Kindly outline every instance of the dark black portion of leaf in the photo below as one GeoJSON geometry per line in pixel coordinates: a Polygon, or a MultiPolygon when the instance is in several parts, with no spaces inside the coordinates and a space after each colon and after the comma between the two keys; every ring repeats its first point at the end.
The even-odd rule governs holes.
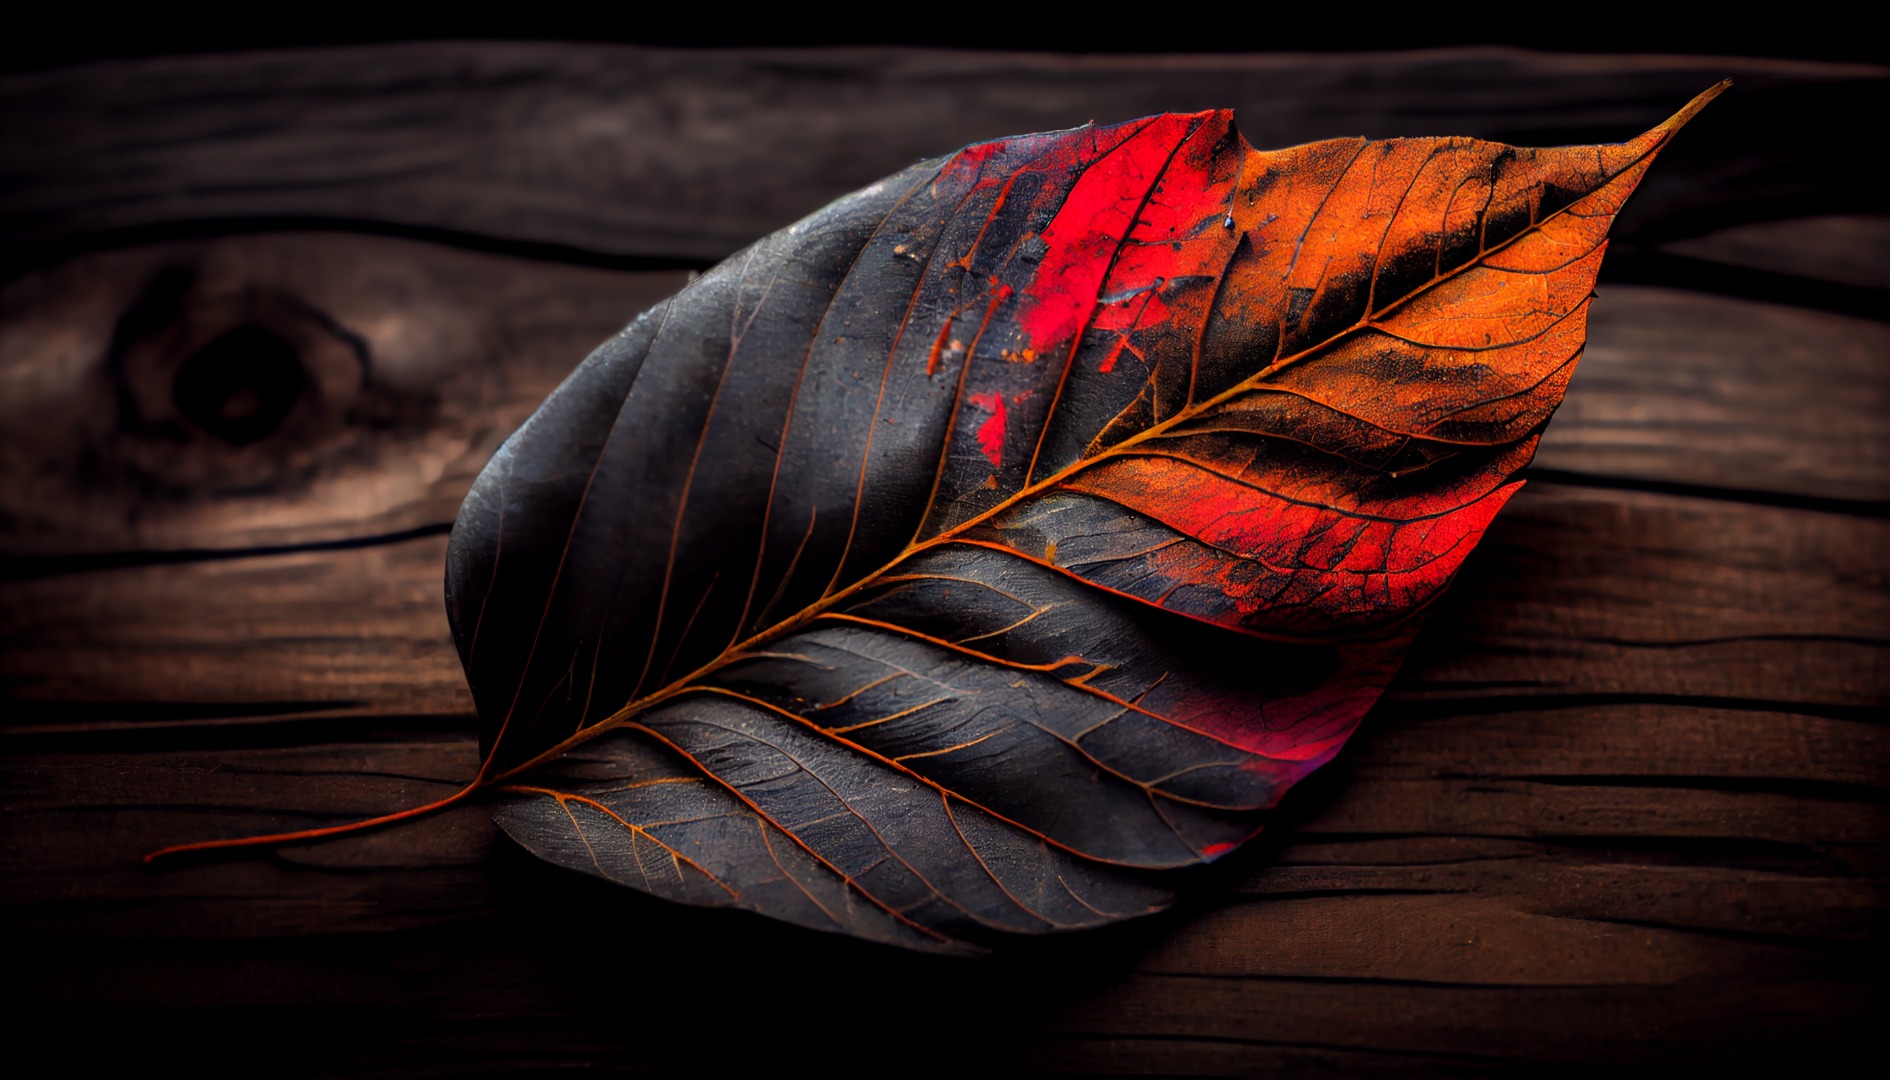
{"type": "MultiPolygon", "coordinates": [[[[481,754],[490,754],[500,719],[510,714],[544,620],[543,601],[559,581],[573,517],[582,509],[594,469],[613,430],[621,404],[631,389],[674,300],[645,313],[614,339],[599,347],[521,428],[502,445],[463,501],[453,530],[456,537],[492,537],[492,543],[454,543],[448,549],[445,590],[449,617],[481,723],[481,754]]],[[[568,650],[571,643],[561,639],[551,644],[568,650]]]]}
{"type": "Polygon", "coordinates": [[[910,947],[953,952],[992,932],[1032,934],[1097,925],[1166,907],[1171,895],[1138,877],[1072,856],[956,798],[946,797],[905,774],[757,706],[712,694],[658,709],[535,773],[532,787],[510,789],[497,817],[510,834],[547,860],[668,898],[754,910],[816,929],[839,931],[910,947]]]}
{"type": "Polygon", "coordinates": [[[847,932],[870,940],[927,950],[946,950],[950,946],[874,903],[776,826],[670,749],[642,733],[618,730],[572,753],[542,775],[552,789],[507,791],[493,812],[496,820],[514,838],[547,862],[596,875],[664,899],[703,906],[741,908],[814,929],[847,932]]]}
{"type": "Polygon", "coordinates": [[[1021,826],[1085,856],[1130,866],[1171,867],[1199,862],[1207,851],[1246,839],[1257,827],[1251,816],[1223,812],[1269,806],[1274,792],[1265,765],[1244,751],[1087,692],[1044,673],[1005,666],[878,628],[839,621],[776,642],[759,655],[733,660],[712,682],[802,720],[836,740],[973,804],[997,811],[1021,826]]]}
{"type": "Polygon", "coordinates": [[[819,323],[802,341],[786,343],[773,360],[757,355],[753,364],[774,364],[795,380],[792,398],[752,425],[781,449],[777,466],[752,487],[766,502],[745,508],[749,521],[714,510],[698,520],[762,539],[759,549],[730,548],[728,593],[741,609],[730,618],[712,617],[707,625],[730,627],[714,645],[717,650],[766,628],[823,595],[839,575],[851,539],[862,558],[888,560],[916,529],[952,400],[948,380],[929,380],[912,377],[914,342],[897,304],[923,290],[928,270],[954,238],[931,163],[869,234],[862,218],[857,257],[837,274],[838,286],[819,323]],[[860,491],[873,480],[877,513],[860,515],[860,491]],[[902,407],[897,424],[884,422],[883,405],[889,391],[902,407]],[[740,558],[751,553],[756,558],[750,574],[740,558]]]}
{"type": "MultiPolygon", "coordinates": [[[[1134,704],[1140,713],[1189,730],[1295,731],[1310,743],[1332,738],[1335,729],[1306,721],[1304,698],[1325,686],[1341,669],[1339,646],[1271,641],[1240,635],[1105,593],[1045,565],[973,544],[951,544],[923,553],[842,609],[848,614],[907,629],[1011,665],[1040,669],[1096,695],[1134,704]]],[[[1306,771],[1304,760],[1271,763],[1280,773],[1271,780],[1280,792],[1306,771]]],[[[1263,769],[1262,761],[1249,761],[1246,769],[1263,769]]]]}
{"type": "Polygon", "coordinates": [[[1315,570],[1276,566],[1200,542],[1156,520],[1105,499],[1072,492],[1060,492],[1004,512],[971,532],[969,537],[1016,549],[1045,551],[1048,563],[1112,592],[1207,622],[1239,626],[1251,609],[1272,632],[1322,640],[1325,620],[1315,618],[1309,626],[1294,617],[1293,588],[1315,570]],[[1186,572],[1169,568],[1180,562],[1186,572]]]}
{"type": "MultiPolygon", "coordinates": [[[[453,625],[478,703],[491,775],[503,773],[725,651],[769,597],[789,592],[790,580],[811,580],[792,557],[806,545],[814,504],[848,507],[858,486],[859,462],[838,460],[822,446],[780,445],[782,421],[798,398],[806,360],[864,247],[898,245],[882,228],[890,212],[937,174],[936,162],[920,165],[761,242],[703,277],[594,355],[498,453],[469,493],[455,536],[491,536],[489,544],[463,544],[449,575],[453,625]],[[789,476],[798,487],[777,494],[774,477],[789,476]]],[[[821,350],[824,384],[805,399],[843,410],[826,429],[865,429],[873,396],[838,392],[848,375],[832,366],[873,353],[870,344],[821,350]]],[[[930,482],[910,477],[899,501],[921,507],[930,482]]],[[[820,572],[816,593],[831,579],[831,564],[820,572]]],[[[932,410],[949,410],[948,394],[932,410]]]]}

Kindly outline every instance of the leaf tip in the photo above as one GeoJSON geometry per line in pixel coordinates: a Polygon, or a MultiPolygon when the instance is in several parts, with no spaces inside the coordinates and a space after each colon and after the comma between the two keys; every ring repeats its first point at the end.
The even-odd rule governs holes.
{"type": "Polygon", "coordinates": [[[1728,76],[1696,96],[1671,117],[1658,126],[1655,130],[1662,133],[1663,137],[1669,137],[1690,121],[1708,104],[1732,85],[1732,79],[1728,76]]]}

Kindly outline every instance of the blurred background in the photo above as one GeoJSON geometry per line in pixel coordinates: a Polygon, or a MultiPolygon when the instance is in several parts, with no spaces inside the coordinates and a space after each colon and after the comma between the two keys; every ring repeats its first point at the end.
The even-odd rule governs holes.
{"type": "Polygon", "coordinates": [[[115,1033],[59,1047],[72,1060],[178,1061],[211,1072],[385,1076],[592,1067],[634,1072],[795,1065],[879,1071],[1481,1075],[1564,1067],[1811,1063],[1863,1052],[1885,1011],[1890,798],[1885,729],[1890,470],[1890,195],[1873,162],[1890,93],[1880,42],[1812,18],[1661,32],[1574,19],[1533,36],[1504,18],[1360,26],[1350,18],[1180,30],[1110,27],[897,37],[758,25],[713,37],[547,13],[513,20],[61,23],[0,42],[0,877],[7,948],[43,1015],[115,1033]],[[1266,148],[1338,136],[1471,135],[1528,145],[1618,141],[1640,133],[1725,76],[1735,85],[1679,136],[1616,223],[1582,364],[1529,476],[1435,615],[1399,681],[1340,760],[1293,794],[1264,839],[1213,869],[1182,909],[1142,923],[969,963],[893,955],[755,921],[675,909],[536,864],[470,807],[395,830],[246,859],[144,869],[138,855],[166,843],[349,820],[447,794],[476,770],[475,725],[441,607],[442,552],[460,496],[495,447],[593,346],[701,269],[853,188],[971,141],[1163,112],[1231,106],[1248,141],[1266,148]]]}

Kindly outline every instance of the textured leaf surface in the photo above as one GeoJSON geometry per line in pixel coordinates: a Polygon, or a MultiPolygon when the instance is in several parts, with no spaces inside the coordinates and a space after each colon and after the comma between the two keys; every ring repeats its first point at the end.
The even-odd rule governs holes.
{"type": "Polygon", "coordinates": [[[1241,844],[1292,784],[1335,754],[1397,667],[1417,623],[1510,495],[1577,363],[1608,224],[1662,145],[1711,94],[1627,144],[1529,151],[1470,139],[1338,140],[1270,152],[1248,147],[1224,110],[999,140],[916,165],[750,247],[647,313],[591,356],[494,458],[464,503],[448,557],[448,611],[480,715],[486,759],[477,783],[502,788],[499,823],[546,859],[683,902],[728,906],[911,947],[957,950],[998,935],[1085,927],[1159,909],[1170,899],[1160,872],[1211,860],[1241,844]]]}

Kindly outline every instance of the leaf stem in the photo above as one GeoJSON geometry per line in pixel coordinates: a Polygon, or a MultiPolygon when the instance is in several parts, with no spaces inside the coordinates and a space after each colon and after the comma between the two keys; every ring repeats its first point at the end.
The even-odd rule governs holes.
{"type": "Polygon", "coordinates": [[[402,821],[428,815],[463,801],[485,784],[477,778],[473,783],[442,799],[403,810],[346,824],[246,837],[195,842],[168,846],[144,855],[141,860],[147,864],[165,858],[188,853],[280,845],[318,840],[376,829],[402,821]]]}

